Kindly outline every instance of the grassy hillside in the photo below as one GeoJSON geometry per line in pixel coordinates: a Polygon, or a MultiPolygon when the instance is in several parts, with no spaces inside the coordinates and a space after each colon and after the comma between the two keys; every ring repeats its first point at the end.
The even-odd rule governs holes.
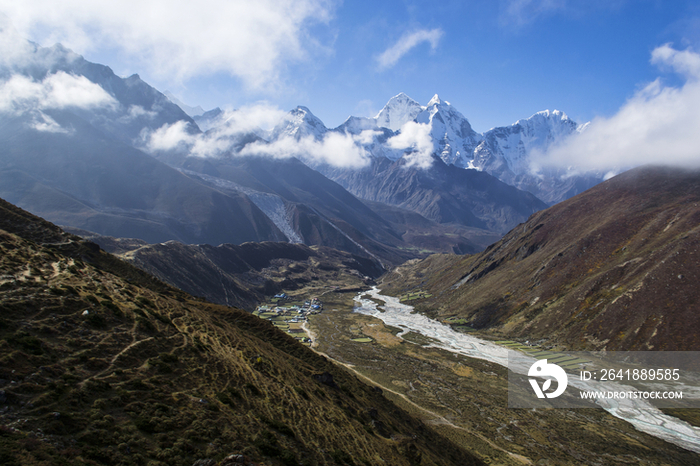
{"type": "Polygon", "coordinates": [[[2,201],[0,211],[0,463],[5,465],[92,464],[137,465],[189,465],[206,458],[214,465],[233,453],[254,464],[324,464],[461,465],[478,463],[470,454],[432,431],[387,400],[378,389],[372,388],[256,317],[236,309],[206,303],[170,287],[110,255],[2,201]]]}

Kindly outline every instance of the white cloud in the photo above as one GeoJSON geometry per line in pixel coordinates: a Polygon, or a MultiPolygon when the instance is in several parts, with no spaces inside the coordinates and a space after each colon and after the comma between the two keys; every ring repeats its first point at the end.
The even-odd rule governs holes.
{"type": "Polygon", "coordinates": [[[381,131],[377,130],[370,129],[366,129],[361,131],[358,135],[354,136],[355,141],[362,145],[368,145],[374,142],[377,137],[383,134],[381,131]]]}
{"type": "Polygon", "coordinates": [[[183,120],[180,120],[172,124],[166,124],[149,134],[145,133],[143,135],[146,145],[147,150],[151,152],[160,151],[167,151],[179,148],[187,149],[193,146],[196,142],[197,136],[190,134],[187,130],[189,123],[183,120]]]}
{"type": "Polygon", "coordinates": [[[28,77],[20,75],[14,75],[0,84],[0,111],[16,113],[31,110],[60,109],[70,107],[87,109],[98,107],[113,107],[117,105],[116,101],[99,86],[82,76],[71,75],[64,72],[58,72],[47,76],[41,81],[36,81],[28,77]]]}
{"type": "Polygon", "coordinates": [[[397,42],[386,50],[376,58],[379,65],[380,69],[385,69],[393,67],[398,61],[412,49],[423,42],[429,42],[432,50],[436,49],[440,39],[443,35],[443,31],[438,28],[430,30],[423,29],[404,34],[397,42]]]}
{"type": "Polygon", "coordinates": [[[297,0],[293,2],[282,0],[201,0],[197,2],[181,0],[122,0],[118,1],[62,0],[59,4],[52,0],[0,0],[0,10],[7,15],[22,34],[49,45],[58,42],[82,53],[103,49],[119,51],[141,69],[149,69],[154,75],[181,81],[196,76],[223,72],[238,77],[251,88],[274,86],[284,65],[306,60],[325,47],[311,35],[310,26],[330,21],[335,5],[335,0],[297,0]]]}
{"type": "Polygon", "coordinates": [[[376,135],[375,131],[364,131],[357,135],[328,131],[320,141],[309,136],[298,140],[292,137],[283,137],[270,143],[263,140],[250,143],[241,148],[242,137],[253,133],[257,134],[270,129],[287,118],[287,113],[266,103],[262,103],[227,112],[224,117],[224,123],[203,134],[192,134],[187,123],[183,121],[164,126],[155,131],[143,135],[145,149],[151,152],[174,150],[185,150],[194,156],[203,157],[242,156],[268,156],[276,158],[296,157],[315,163],[326,163],[333,166],[358,168],[369,164],[369,155],[361,144],[369,144],[376,135]]]}
{"type": "Polygon", "coordinates": [[[291,137],[284,137],[270,143],[260,142],[246,145],[240,153],[242,155],[261,155],[279,158],[297,157],[303,160],[319,163],[326,163],[335,167],[350,168],[360,168],[369,164],[369,156],[352,135],[346,133],[328,132],[321,141],[309,136],[297,140],[291,137]]]}
{"type": "Polygon", "coordinates": [[[187,122],[179,121],[173,124],[165,125],[155,131],[142,134],[145,147],[148,151],[166,151],[178,148],[187,150],[197,157],[219,157],[232,151],[239,142],[239,136],[250,134],[263,134],[279,123],[286,117],[286,113],[278,108],[267,103],[261,103],[244,107],[231,111],[226,111],[218,118],[218,122],[214,128],[203,134],[197,134],[191,131],[187,122]]]}
{"type": "Polygon", "coordinates": [[[669,67],[674,71],[682,75],[689,80],[696,80],[700,79],[700,55],[690,50],[680,51],[673,49],[669,43],[655,49],[652,53],[651,63],[663,67],[669,67]]]}
{"type": "Polygon", "coordinates": [[[700,55],[690,50],[680,51],[674,49],[668,44],[653,50],[651,63],[669,68],[685,77],[685,83],[679,87],[665,86],[659,78],[647,85],[626,102],[613,117],[594,119],[581,133],[573,135],[543,154],[533,154],[534,168],[545,166],[576,166],[582,169],[609,170],[646,164],[667,164],[685,166],[700,166],[700,86],[700,55]]]}
{"type": "Polygon", "coordinates": [[[235,110],[225,112],[222,118],[226,123],[226,127],[238,133],[245,132],[255,132],[260,129],[265,130],[270,130],[288,116],[286,112],[277,107],[266,102],[256,104],[247,105],[235,110]]]}
{"type": "Polygon", "coordinates": [[[41,82],[22,75],[13,75],[0,83],[0,112],[18,115],[27,114],[31,116],[31,121],[28,126],[38,131],[58,133],[68,133],[72,131],[61,127],[59,123],[43,112],[50,110],[56,110],[69,108],[80,109],[89,109],[98,108],[115,109],[118,103],[99,86],[82,76],[71,75],[64,72],[59,72],[46,76],[41,82]]]}
{"type": "Polygon", "coordinates": [[[406,167],[416,166],[425,169],[430,167],[433,161],[432,155],[433,151],[433,142],[430,133],[430,125],[409,121],[402,126],[399,133],[387,140],[388,147],[398,150],[403,150],[408,152],[402,157],[407,161],[406,167]]]}
{"type": "Polygon", "coordinates": [[[358,168],[365,166],[369,163],[367,152],[361,146],[356,143],[356,139],[352,135],[345,133],[330,132],[325,135],[321,145],[316,147],[316,150],[312,153],[318,160],[337,167],[358,168]]]}
{"type": "Polygon", "coordinates": [[[219,123],[203,135],[197,137],[191,148],[193,155],[204,157],[217,157],[236,149],[241,143],[241,137],[252,134],[265,138],[273,128],[287,117],[287,113],[268,103],[264,102],[259,104],[248,105],[232,111],[226,111],[218,119],[219,123]]]}
{"type": "Polygon", "coordinates": [[[43,86],[47,89],[41,105],[47,108],[58,108],[75,107],[85,109],[108,106],[112,107],[118,105],[115,99],[106,92],[103,88],[87,79],[86,77],[71,75],[64,72],[57,72],[46,77],[42,82],[43,86]]]}

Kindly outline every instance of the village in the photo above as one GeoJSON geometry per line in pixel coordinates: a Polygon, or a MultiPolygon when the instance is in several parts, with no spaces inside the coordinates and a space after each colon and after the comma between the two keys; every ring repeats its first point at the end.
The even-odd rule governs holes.
{"type": "Polygon", "coordinates": [[[269,303],[264,304],[257,307],[253,314],[262,319],[269,320],[279,329],[289,334],[306,346],[311,346],[312,341],[304,326],[309,315],[318,314],[323,310],[323,303],[316,296],[303,302],[296,302],[285,293],[280,293],[271,298],[269,303]]]}

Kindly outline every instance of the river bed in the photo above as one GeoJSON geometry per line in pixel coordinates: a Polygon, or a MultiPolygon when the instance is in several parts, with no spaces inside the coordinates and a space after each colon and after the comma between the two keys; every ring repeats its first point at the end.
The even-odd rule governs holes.
{"type": "MultiPolygon", "coordinates": [[[[488,361],[508,368],[509,354],[514,351],[471,335],[458,332],[448,326],[414,311],[413,307],[399,302],[399,298],[381,295],[381,291],[376,286],[369,291],[358,294],[355,301],[354,311],[380,319],[387,325],[403,329],[397,336],[410,332],[415,332],[436,340],[431,346],[469,357],[488,361]],[[386,303],[381,306],[369,299],[361,299],[364,294],[386,303]]],[[[643,400],[637,400],[622,404],[599,399],[598,404],[612,415],[630,423],[638,430],[654,436],[693,452],[700,453],[700,428],[695,427],[682,420],[666,415],[643,400]]],[[[570,379],[570,383],[578,388],[586,389],[590,388],[583,382],[570,379]]],[[[527,374],[528,363],[518,368],[509,367],[520,374],[527,374]]],[[[524,359],[521,352],[517,359],[524,359]]]]}

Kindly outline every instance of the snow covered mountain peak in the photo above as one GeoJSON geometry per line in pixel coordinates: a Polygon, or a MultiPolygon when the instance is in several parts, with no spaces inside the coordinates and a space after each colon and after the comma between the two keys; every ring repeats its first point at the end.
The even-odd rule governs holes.
{"type": "MultiPolygon", "coordinates": [[[[466,118],[449,103],[436,94],[412,121],[429,126],[434,153],[446,163],[463,168],[472,168],[487,172],[507,183],[529,191],[548,202],[555,202],[581,191],[591,180],[570,178],[566,173],[549,174],[544,182],[541,174],[532,174],[530,155],[534,150],[545,151],[554,143],[586,128],[587,124],[579,125],[560,110],[546,110],[538,112],[509,126],[497,127],[482,134],[475,132],[466,118]]],[[[417,110],[419,105],[403,93],[391,100],[377,118],[399,108],[406,109],[408,102],[412,102],[411,109],[417,110]]],[[[393,118],[393,122],[405,123],[410,115],[404,111],[403,119],[393,118]]],[[[378,120],[378,126],[387,126],[378,120]]],[[[400,129],[400,124],[391,129],[400,129]]],[[[371,153],[380,153],[375,149],[371,153]]]]}
{"type": "MultiPolygon", "coordinates": [[[[426,107],[430,107],[434,105],[438,105],[442,103],[443,103],[443,101],[439,98],[438,94],[435,94],[428,103],[426,107]]],[[[448,106],[449,104],[449,102],[445,102],[448,106]]]]}
{"type": "Polygon", "coordinates": [[[423,111],[414,118],[417,123],[429,125],[435,151],[440,158],[448,164],[452,164],[463,168],[472,166],[471,161],[473,151],[482,139],[481,135],[475,132],[466,118],[446,101],[442,100],[435,94],[423,111]]]}
{"type": "MultiPolygon", "coordinates": [[[[393,148],[386,142],[401,135],[402,129],[410,133],[418,128],[404,128],[405,123],[413,122],[423,126],[420,131],[427,130],[432,146],[432,154],[450,165],[484,171],[507,183],[531,192],[547,202],[555,202],[581,191],[591,180],[580,178],[573,178],[567,173],[533,173],[530,157],[533,150],[546,151],[552,144],[584,129],[586,125],[579,125],[560,110],[546,110],[538,112],[509,126],[496,127],[484,133],[476,133],[466,118],[452,105],[435,94],[424,107],[404,93],[400,93],[390,99],[384,107],[374,118],[350,117],[337,128],[330,130],[305,107],[298,107],[290,112],[286,121],[274,130],[272,140],[285,136],[299,139],[310,135],[320,141],[329,130],[357,136],[368,130],[375,135],[370,142],[361,142],[362,148],[374,158],[396,160],[404,156],[406,151],[393,148]]],[[[413,137],[409,134],[401,137],[413,137]]],[[[355,144],[361,144],[357,138],[355,144]]]]}
{"type": "Polygon", "coordinates": [[[540,149],[546,149],[553,140],[565,136],[569,135],[577,130],[578,125],[563,112],[558,110],[551,111],[547,110],[536,113],[527,119],[518,120],[512,127],[516,132],[523,134],[523,141],[530,147],[536,146],[540,149]]]}
{"type": "Polygon", "coordinates": [[[565,113],[559,110],[549,111],[551,110],[544,110],[534,114],[530,117],[525,119],[521,119],[515,122],[513,125],[519,125],[527,124],[527,122],[535,122],[544,123],[545,121],[551,124],[555,124],[559,122],[563,122],[564,124],[568,125],[573,122],[565,113]]]}
{"type": "Polygon", "coordinates": [[[272,138],[277,139],[283,136],[293,137],[298,140],[307,136],[311,136],[316,139],[320,139],[328,130],[322,121],[318,118],[306,107],[299,106],[287,113],[285,120],[274,128],[272,132],[272,138]]]}
{"type": "Polygon", "coordinates": [[[546,110],[538,112],[526,119],[520,119],[510,126],[496,127],[483,134],[483,140],[474,151],[473,162],[476,167],[497,177],[502,181],[531,192],[547,202],[556,202],[576,193],[573,185],[578,181],[573,178],[569,180],[564,172],[545,175],[532,173],[530,155],[534,150],[545,151],[553,144],[579,131],[581,127],[564,113],[558,110],[551,111],[546,110]]]}
{"type": "Polygon", "coordinates": [[[415,119],[418,114],[426,109],[404,93],[400,93],[391,98],[384,107],[377,115],[374,119],[377,121],[377,126],[381,127],[385,127],[395,131],[399,130],[404,124],[415,119]]]}

